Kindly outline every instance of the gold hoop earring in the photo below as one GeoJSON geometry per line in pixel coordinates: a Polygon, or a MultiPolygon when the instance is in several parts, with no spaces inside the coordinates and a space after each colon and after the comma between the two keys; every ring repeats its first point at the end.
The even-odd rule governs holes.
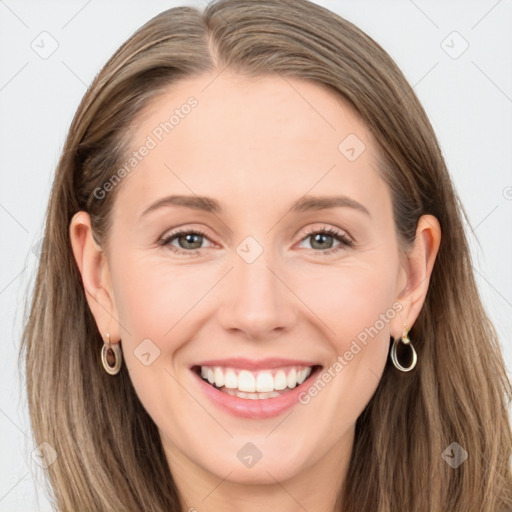
{"type": "Polygon", "coordinates": [[[404,330],[401,339],[402,343],[409,346],[412,352],[412,361],[409,367],[405,367],[400,364],[397,357],[397,349],[399,337],[395,338],[392,346],[390,355],[393,363],[395,367],[399,370],[403,372],[407,372],[412,370],[416,366],[417,360],[417,354],[412,343],[408,337],[407,332],[406,326],[404,323],[404,330]]]}
{"type": "Polygon", "coordinates": [[[106,372],[112,375],[116,375],[120,370],[122,362],[122,351],[120,347],[120,343],[112,345],[110,341],[110,335],[111,334],[107,333],[107,339],[108,343],[104,343],[101,350],[101,358],[103,366],[106,372]]]}

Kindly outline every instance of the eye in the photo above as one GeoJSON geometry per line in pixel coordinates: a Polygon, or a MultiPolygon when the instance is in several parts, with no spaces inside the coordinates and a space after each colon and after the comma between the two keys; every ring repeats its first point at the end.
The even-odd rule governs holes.
{"type": "MultiPolygon", "coordinates": [[[[320,249],[315,251],[325,255],[331,254],[347,247],[354,247],[354,242],[341,231],[325,226],[321,228],[311,229],[306,232],[306,236],[302,240],[302,242],[311,238],[310,249],[320,249]],[[333,247],[333,239],[338,241],[339,245],[333,247]]],[[[202,247],[204,240],[210,240],[205,233],[199,229],[190,229],[182,228],[163,237],[157,244],[167,247],[177,254],[192,256],[196,255],[202,247]]]]}
{"type": "Polygon", "coordinates": [[[198,229],[182,229],[176,232],[172,232],[164,237],[159,241],[159,245],[169,247],[170,249],[178,254],[183,254],[188,256],[196,254],[198,249],[204,248],[201,246],[204,240],[209,240],[204,232],[198,229]],[[172,242],[177,242],[177,246],[172,242]]]}
{"type": "Polygon", "coordinates": [[[353,247],[355,243],[342,232],[335,229],[323,226],[322,228],[311,229],[307,231],[306,236],[301,240],[303,241],[311,239],[310,246],[311,249],[321,249],[315,252],[320,252],[324,255],[328,255],[343,249],[345,247],[353,247]],[[332,243],[333,239],[339,242],[339,246],[332,247],[332,243]]]}

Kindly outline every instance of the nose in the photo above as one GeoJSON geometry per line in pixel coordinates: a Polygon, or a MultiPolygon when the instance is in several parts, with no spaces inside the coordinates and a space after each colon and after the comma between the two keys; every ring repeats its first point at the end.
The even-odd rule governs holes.
{"type": "Polygon", "coordinates": [[[251,263],[247,263],[241,259],[235,260],[234,267],[230,274],[229,283],[222,292],[221,303],[218,313],[223,328],[234,333],[242,334],[248,339],[256,341],[277,337],[290,330],[297,318],[297,313],[293,293],[287,285],[284,272],[274,270],[275,265],[268,265],[265,251],[257,260],[251,263]]]}

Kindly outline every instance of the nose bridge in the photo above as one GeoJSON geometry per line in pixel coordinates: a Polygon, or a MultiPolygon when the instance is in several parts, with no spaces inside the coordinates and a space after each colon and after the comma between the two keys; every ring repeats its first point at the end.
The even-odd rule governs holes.
{"type": "Polygon", "coordinates": [[[279,293],[275,275],[268,269],[272,268],[272,262],[268,255],[268,250],[254,261],[249,263],[242,259],[236,262],[234,271],[238,286],[238,293],[240,301],[251,302],[255,301],[269,304],[276,302],[276,293],[279,293]]]}
{"type": "Polygon", "coordinates": [[[262,246],[249,237],[237,247],[233,260],[234,267],[230,275],[232,284],[229,288],[228,295],[223,297],[221,321],[226,329],[243,331],[250,338],[262,338],[274,332],[289,328],[294,318],[292,295],[280,279],[275,275],[280,273],[274,268],[281,268],[273,256],[275,252],[262,246]]]}

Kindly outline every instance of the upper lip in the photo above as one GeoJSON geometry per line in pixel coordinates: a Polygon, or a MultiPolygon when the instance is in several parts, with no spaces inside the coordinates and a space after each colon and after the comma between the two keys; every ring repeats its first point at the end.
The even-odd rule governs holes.
{"type": "Polygon", "coordinates": [[[269,358],[254,360],[256,359],[238,358],[229,358],[225,359],[221,359],[202,361],[191,366],[211,366],[228,367],[251,370],[272,369],[287,366],[304,366],[308,367],[321,365],[317,362],[283,358],[269,358]]]}

